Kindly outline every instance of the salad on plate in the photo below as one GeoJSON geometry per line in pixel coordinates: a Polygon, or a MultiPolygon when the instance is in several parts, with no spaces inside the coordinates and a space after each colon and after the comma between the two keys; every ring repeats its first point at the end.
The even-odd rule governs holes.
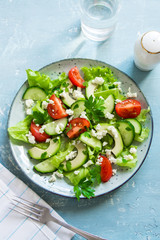
{"type": "Polygon", "coordinates": [[[57,79],[52,79],[47,75],[29,69],[26,70],[28,79],[28,86],[23,95],[22,100],[24,103],[25,119],[19,122],[14,126],[8,128],[9,135],[12,139],[26,143],[30,146],[28,152],[30,160],[35,159],[34,171],[41,174],[51,174],[49,181],[53,183],[58,179],[64,179],[69,184],[73,185],[73,189],[76,197],[79,201],[81,195],[87,198],[94,197],[95,186],[108,182],[115,175],[119,168],[123,168],[127,171],[136,166],[138,160],[137,153],[138,145],[146,139],[149,134],[149,130],[145,125],[146,117],[150,109],[142,109],[141,103],[137,99],[137,94],[129,87],[128,92],[124,93],[120,81],[116,79],[109,67],[83,67],[79,70],[75,65],[68,73],[62,72],[57,79]]]}

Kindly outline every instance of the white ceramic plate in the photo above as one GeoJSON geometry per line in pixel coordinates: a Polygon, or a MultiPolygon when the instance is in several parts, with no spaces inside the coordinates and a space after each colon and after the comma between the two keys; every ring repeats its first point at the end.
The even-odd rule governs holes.
{"type": "MultiPolygon", "coordinates": [[[[33,170],[34,161],[29,158],[27,154],[27,145],[16,145],[10,141],[11,150],[15,159],[22,170],[28,177],[32,181],[47,191],[53,192],[53,193],[68,197],[74,197],[73,186],[69,185],[64,179],[58,179],[55,183],[51,183],[48,181],[51,174],[39,174],[33,170]]],[[[80,69],[82,66],[91,67],[95,66],[110,67],[118,80],[122,82],[122,88],[126,93],[130,86],[132,91],[138,93],[137,101],[138,99],[141,103],[143,108],[148,108],[148,104],[143,94],[139,88],[133,80],[128,76],[119,70],[103,62],[94,60],[86,59],[68,59],[57,62],[51,64],[41,69],[40,68],[40,72],[49,75],[53,79],[57,78],[58,75],[62,72],[68,73],[69,70],[76,65],[80,69]]],[[[150,114],[148,114],[146,125],[150,130],[150,134],[147,140],[138,146],[138,162],[136,167],[132,170],[128,170],[118,169],[117,174],[111,178],[108,182],[100,184],[95,190],[95,196],[103,195],[114,190],[121,186],[129,180],[138,170],[141,166],[146,157],[149,150],[152,139],[153,129],[153,123],[152,118],[150,114]]],[[[13,126],[21,120],[23,120],[25,116],[24,110],[24,106],[21,99],[24,92],[27,86],[27,82],[25,82],[18,92],[16,96],[13,101],[9,115],[8,126],[9,127],[13,126]]]]}

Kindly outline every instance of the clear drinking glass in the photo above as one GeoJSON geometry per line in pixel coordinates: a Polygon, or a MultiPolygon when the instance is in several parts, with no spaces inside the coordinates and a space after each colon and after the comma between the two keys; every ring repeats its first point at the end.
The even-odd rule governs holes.
{"type": "Polygon", "coordinates": [[[90,39],[97,41],[103,41],[109,38],[112,34],[115,29],[117,21],[117,17],[119,8],[119,1],[117,0],[80,0],[81,14],[81,28],[84,35],[90,39]]]}

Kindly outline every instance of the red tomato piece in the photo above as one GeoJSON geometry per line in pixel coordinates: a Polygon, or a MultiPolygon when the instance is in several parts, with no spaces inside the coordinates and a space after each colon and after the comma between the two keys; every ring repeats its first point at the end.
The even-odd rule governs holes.
{"type": "Polygon", "coordinates": [[[76,66],[74,67],[69,71],[68,76],[70,80],[72,83],[73,84],[78,87],[83,88],[85,88],[85,86],[83,86],[84,81],[85,82],[84,80],[81,76],[79,71],[77,67],[76,66]]]}
{"type": "Polygon", "coordinates": [[[121,102],[116,104],[115,109],[117,114],[121,117],[126,119],[127,118],[135,118],[140,114],[141,110],[141,106],[140,102],[134,99],[127,99],[121,102]]]}
{"type": "Polygon", "coordinates": [[[30,130],[32,134],[35,138],[36,141],[39,142],[45,142],[46,140],[46,139],[50,138],[50,136],[44,132],[42,134],[39,130],[41,129],[41,126],[37,126],[32,120],[30,127],[30,130]]]}
{"type": "Polygon", "coordinates": [[[106,182],[109,181],[109,180],[112,176],[112,167],[111,163],[107,157],[100,155],[100,158],[103,158],[101,165],[101,171],[100,173],[102,182],[106,182]]]}
{"type": "Polygon", "coordinates": [[[88,130],[86,129],[90,127],[90,123],[87,119],[83,118],[76,118],[72,120],[68,123],[67,128],[68,130],[71,126],[71,128],[67,133],[67,135],[70,139],[78,137],[80,134],[88,130]]]}
{"type": "Polygon", "coordinates": [[[49,103],[47,108],[48,112],[49,115],[54,119],[60,119],[68,116],[68,114],[66,112],[65,108],[63,106],[63,101],[62,103],[61,99],[57,98],[55,94],[53,94],[50,98],[51,101],[52,99],[53,103],[49,103]]]}

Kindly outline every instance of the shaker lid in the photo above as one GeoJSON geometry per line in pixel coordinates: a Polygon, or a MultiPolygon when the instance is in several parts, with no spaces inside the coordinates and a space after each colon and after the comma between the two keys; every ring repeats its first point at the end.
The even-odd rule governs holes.
{"type": "Polygon", "coordinates": [[[160,53],[160,32],[155,31],[151,31],[146,33],[142,36],[141,41],[142,47],[148,52],[152,54],[160,53]]]}

